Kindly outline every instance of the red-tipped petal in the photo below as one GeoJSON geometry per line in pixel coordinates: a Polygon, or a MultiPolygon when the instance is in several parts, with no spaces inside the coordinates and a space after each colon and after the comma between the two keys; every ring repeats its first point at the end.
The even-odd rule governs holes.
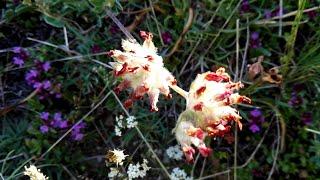
{"type": "Polygon", "coordinates": [[[203,144],[203,145],[198,146],[198,149],[200,153],[203,157],[207,157],[212,153],[212,149],[207,147],[203,144]]]}
{"type": "Polygon", "coordinates": [[[141,99],[144,94],[148,92],[149,88],[144,85],[137,87],[133,93],[132,96],[134,99],[141,99]]]}
{"type": "Polygon", "coordinates": [[[197,96],[198,96],[202,95],[205,90],[206,90],[206,86],[203,86],[198,89],[196,91],[197,96]]]}
{"type": "Polygon", "coordinates": [[[128,64],[126,63],[125,62],[122,66],[121,70],[117,71],[115,71],[115,76],[119,76],[125,74],[123,73],[127,72],[128,68],[128,64]]]}
{"type": "Polygon", "coordinates": [[[239,103],[251,104],[251,99],[245,96],[240,96],[238,100],[239,103]]]}
{"type": "Polygon", "coordinates": [[[229,77],[221,75],[217,75],[216,73],[210,73],[206,75],[205,78],[206,80],[211,81],[219,82],[224,81],[226,82],[229,81],[229,77]]]}
{"type": "Polygon", "coordinates": [[[152,33],[144,31],[140,31],[140,35],[142,39],[143,38],[145,40],[152,40],[153,36],[152,33]]]}
{"type": "Polygon", "coordinates": [[[130,86],[130,82],[126,80],[125,80],[121,82],[114,90],[116,94],[118,94],[123,90],[129,87],[130,86]]]}
{"type": "Polygon", "coordinates": [[[153,61],[154,59],[151,55],[147,55],[149,56],[144,57],[148,59],[148,61],[153,61]]]}
{"type": "Polygon", "coordinates": [[[202,111],[203,107],[203,103],[201,102],[197,104],[193,107],[195,111],[202,111]]]}
{"type": "Polygon", "coordinates": [[[112,50],[107,52],[107,56],[113,57],[112,56],[114,55],[114,51],[112,50]]]}
{"type": "Polygon", "coordinates": [[[191,163],[191,161],[192,163],[194,159],[193,156],[195,152],[195,150],[190,146],[184,146],[182,149],[185,155],[187,162],[191,163]]]}
{"type": "Polygon", "coordinates": [[[201,140],[203,140],[205,136],[204,131],[200,128],[198,128],[190,127],[187,131],[186,133],[190,136],[195,137],[201,140]]]}
{"type": "Polygon", "coordinates": [[[133,100],[131,99],[127,99],[124,103],[124,107],[127,108],[128,108],[132,107],[133,103],[133,100]]]}

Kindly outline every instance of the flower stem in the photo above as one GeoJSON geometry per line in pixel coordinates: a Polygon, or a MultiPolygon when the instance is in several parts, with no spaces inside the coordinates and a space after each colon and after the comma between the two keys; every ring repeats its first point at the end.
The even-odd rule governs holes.
{"type": "Polygon", "coordinates": [[[187,99],[188,93],[189,92],[187,92],[178,86],[176,85],[169,85],[170,89],[171,88],[180,95],[186,99],[187,99]]]}

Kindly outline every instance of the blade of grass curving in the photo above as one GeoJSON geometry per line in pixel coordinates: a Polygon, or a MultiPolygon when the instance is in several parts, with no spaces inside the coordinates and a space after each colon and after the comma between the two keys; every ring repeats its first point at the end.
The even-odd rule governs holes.
{"type": "Polygon", "coordinates": [[[302,17],[304,6],[305,8],[306,0],[299,0],[298,5],[298,12],[296,15],[294,20],[294,24],[291,29],[291,34],[288,39],[286,45],[285,56],[280,59],[282,67],[281,69],[284,76],[286,76],[289,70],[289,65],[291,60],[292,62],[292,57],[293,59],[295,54],[294,50],[295,51],[294,47],[296,39],[299,26],[302,17]]]}

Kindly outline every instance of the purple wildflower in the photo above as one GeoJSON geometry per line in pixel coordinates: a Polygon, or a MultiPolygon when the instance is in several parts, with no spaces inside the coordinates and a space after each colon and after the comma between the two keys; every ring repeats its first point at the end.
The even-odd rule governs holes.
{"type": "Polygon", "coordinates": [[[48,80],[44,80],[42,83],[43,89],[48,90],[51,88],[51,82],[48,80]]]}
{"type": "Polygon", "coordinates": [[[261,111],[262,110],[257,109],[253,109],[255,110],[250,111],[250,125],[249,130],[250,128],[251,132],[256,133],[260,131],[261,129],[260,127],[261,125],[264,121],[264,117],[261,111]]]}
{"type": "Polygon", "coordinates": [[[26,73],[25,78],[25,79],[29,85],[31,85],[35,83],[37,78],[39,74],[39,72],[37,70],[33,69],[32,69],[26,73]]]}
{"type": "Polygon", "coordinates": [[[257,32],[253,32],[250,37],[250,46],[253,48],[257,48],[261,47],[261,42],[259,38],[259,33],[257,32]]]}
{"type": "Polygon", "coordinates": [[[252,123],[249,128],[251,131],[251,132],[255,133],[260,131],[260,127],[258,125],[254,123],[252,123]]]}
{"type": "Polygon", "coordinates": [[[59,124],[59,128],[63,129],[68,127],[68,121],[66,120],[62,121],[60,121],[59,124]]]}
{"type": "Polygon", "coordinates": [[[166,44],[170,44],[172,41],[172,36],[170,32],[163,32],[161,35],[164,43],[166,44]]]}
{"type": "Polygon", "coordinates": [[[55,119],[53,120],[61,121],[62,120],[62,116],[61,112],[57,112],[58,113],[55,113],[53,118],[55,119]]]}
{"type": "Polygon", "coordinates": [[[80,123],[73,128],[71,134],[71,138],[76,141],[80,141],[82,140],[84,135],[81,131],[81,129],[85,128],[86,124],[82,122],[80,123]]]}
{"type": "Polygon", "coordinates": [[[61,98],[62,96],[62,94],[60,93],[56,93],[55,96],[57,99],[61,98]]]}
{"type": "Polygon", "coordinates": [[[46,133],[49,131],[49,127],[47,125],[43,125],[39,127],[41,128],[40,129],[41,133],[45,134],[46,133]]]}
{"type": "Polygon", "coordinates": [[[303,102],[303,101],[302,97],[295,93],[292,93],[292,95],[289,101],[288,102],[289,105],[295,108],[300,106],[303,102]]]}
{"type": "Polygon", "coordinates": [[[49,112],[41,112],[40,114],[40,118],[43,120],[47,121],[48,120],[50,115],[49,112]]]}
{"type": "Polygon", "coordinates": [[[265,9],[264,14],[265,19],[269,19],[272,18],[272,12],[270,10],[266,10],[265,9]]]}
{"type": "Polygon", "coordinates": [[[42,87],[43,86],[42,83],[38,82],[34,82],[33,87],[35,89],[36,89],[40,90],[42,87]]]}
{"type": "Polygon", "coordinates": [[[244,0],[241,2],[240,11],[241,13],[245,13],[250,11],[250,7],[249,0],[244,0]]]}
{"type": "Polygon", "coordinates": [[[251,39],[254,40],[258,40],[259,38],[259,33],[257,32],[253,32],[251,35],[251,39]]]}
{"type": "Polygon", "coordinates": [[[20,47],[14,47],[12,50],[13,52],[17,54],[21,53],[23,49],[20,47]]]}
{"type": "Polygon", "coordinates": [[[306,125],[311,125],[312,121],[312,113],[310,112],[305,112],[302,114],[302,118],[301,118],[303,123],[306,125]]]}
{"type": "Polygon", "coordinates": [[[42,64],[42,69],[43,71],[48,72],[51,68],[51,63],[47,61],[42,64]]]}
{"type": "Polygon", "coordinates": [[[12,58],[13,64],[18,65],[20,67],[22,67],[24,64],[24,60],[19,57],[20,56],[16,56],[12,58]]]}
{"type": "Polygon", "coordinates": [[[251,117],[257,118],[262,116],[262,113],[259,109],[255,109],[251,111],[250,112],[251,117]]]}

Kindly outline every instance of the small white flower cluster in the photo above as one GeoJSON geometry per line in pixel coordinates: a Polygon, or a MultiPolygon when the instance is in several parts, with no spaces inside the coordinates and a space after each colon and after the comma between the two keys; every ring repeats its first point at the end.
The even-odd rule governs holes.
{"type": "Polygon", "coordinates": [[[30,177],[30,180],[48,180],[48,176],[47,178],[43,173],[42,174],[40,170],[36,168],[37,167],[33,165],[29,165],[31,166],[27,168],[25,165],[24,169],[25,167],[25,172],[24,170],[23,174],[30,177]]]}
{"type": "Polygon", "coordinates": [[[138,123],[139,122],[135,121],[137,119],[133,116],[128,116],[130,117],[126,118],[127,126],[127,128],[131,128],[135,127],[138,123]]]}
{"type": "Polygon", "coordinates": [[[182,160],[183,154],[179,145],[174,145],[176,146],[170,146],[166,151],[166,152],[169,157],[170,158],[176,160],[182,160]]]}
{"type": "Polygon", "coordinates": [[[171,174],[170,175],[170,179],[173,180],[190,180],[194,179],[192,177],[188,177],[185,171],[180,169],[180,168],[177,167],[173,169],[171,174]]]}
{"type": "Polygon", "coordinates": [[[120,172],[119,171],[117,168],[110,168],[110,172],[108,174],[108,178],[111,179],[116,179],[117,177],[121,177],[124,175],[120,172]]]}
{"type": "Polygon", "coordinates": [[[116,121],[115,132],[116,136],[122,136],[122,134],[121,130],[123,127],[123,116],[121,115],[118,117],[116,117],[116,121]]]}
{"type": "MultiPolygon", "coordinates": [[[[125,128],[123,124],[124,124],[123,120],[124,118],[121,114],[118,118],[117,116],[116,118],[115,135],[118,136],[122,136],[122,131],[120,130],[125,128]]],[[[135,127],[138,123],[136,120],[137,119],[133,116],[128,116],[130,117],[127,117],[125,121],[126,121],[126,127],[130,129],[131,128],[135,127]]]]}
{"type": "Polygon", "coordinates": [[[140,165],[139,161],[138,163],[134,165],[135,164],[129,164],[129,166],[127,172],[129,180],[140,177],[142,178],[142,177],[146,176],[146,172],[151,168],[147,166],[148,161],[145,159],[143,159],[143,163],[140,165]]]}
{"type": "Polygon", "coordinates": [[[112,150],[109,150],[106,157],[108,162],[115,163],[116,163],[118,167],[118,165],[123,165],[123,160],[125,160],[125,158],[129,155],[125,155],[124,152],[124,150],[120,150],[114,149],[115,150],[110,151],[112,150]]]}

